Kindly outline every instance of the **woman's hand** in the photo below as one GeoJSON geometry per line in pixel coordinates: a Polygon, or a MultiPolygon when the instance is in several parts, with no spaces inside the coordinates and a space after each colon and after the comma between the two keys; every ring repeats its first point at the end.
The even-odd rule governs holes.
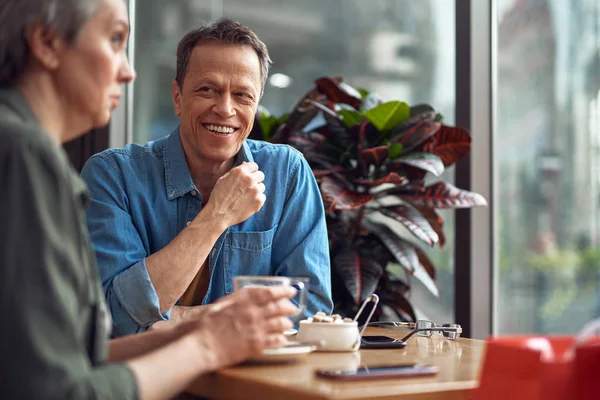
{"type": "Polygon", "coordinates": [[[251,287],[245,288],[221,299],[214,304],[206,306],[199,317],[189,322],[186,327],[197,340],[210,363],[210,369],[214,370],[241,362],[267,348],[283,346],[288,342],[283,332],[294,326],[287,316],[297,314],[297,307],[289,300],[297,293],[293,287],[278,287],[251,287]]]}

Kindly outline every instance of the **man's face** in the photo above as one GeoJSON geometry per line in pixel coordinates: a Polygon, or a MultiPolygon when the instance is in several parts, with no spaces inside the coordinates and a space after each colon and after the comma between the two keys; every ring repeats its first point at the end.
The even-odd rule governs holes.
{"type": "Polygon", "coordinates": [[[252,128],[261,92],[261,71],[258,57],[252,47],[245,45],[226,45],[210,42],[197,45],[192,52],[182,89],[174,80],[172,91],[176,114],[180,117],[181,137],[185,150],[195,152],[197,157],[219,164],[232,160],[238,152],[243,142],[248,136],[252,128]]]}

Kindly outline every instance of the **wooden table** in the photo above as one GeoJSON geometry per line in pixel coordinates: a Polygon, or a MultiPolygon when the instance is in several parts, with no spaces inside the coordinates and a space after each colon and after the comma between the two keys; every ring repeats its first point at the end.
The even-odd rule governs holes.
{"type": "MultiPolygon", "coordinates": [[[[311,399],[408,399],[420,400],[441,399],[449,400],[470,398],[472,391],[477,385],[478,372],[483,356],[485,341],[461,338],[457,341],[449,341],[436,336],[432,338],[416,337],[409,339],[404,349],[361,350],[353,353],[314,352],[305,359],[295,364],[273,365],[244,365],[226,369],[199,378],[189,389],[189,393],[213,399],[306,400],[311,399]],[[439,374],[433,377],[391,378],[347,382],[319,377],[315,375],[315,370],[321,368],[341,368],[409,363],[416,362],[438,365],[440,369],[439,374]]],[[[371,335],[385,335],[400,338],[406,333],[388,329],[370,328],[366,331],[371,335]]]]}

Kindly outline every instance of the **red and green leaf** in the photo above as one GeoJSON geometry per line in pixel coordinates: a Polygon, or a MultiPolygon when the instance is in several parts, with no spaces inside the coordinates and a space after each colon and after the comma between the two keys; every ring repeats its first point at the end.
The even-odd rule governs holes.
{"type": "Polygon", "coordinates": [[[434,136],[441,126],[441,123],[428,120],[423,120],[405,132],[394,141],[394,143],[401,143],[404,147],[403,151],[406,153],[414,149],[434,136]]]}
{"type": "Polygon", "coordinates": [[[486,206],[487,203],[484,197],[477,193],[472,192],[460,189],[444,181],[440,181],[428,186],[424,191],[415,193],[408,195],[401,195],[402,199],[409,202],[414,205],[431,208],[468,208],[476,206],[486,206]]]}
{"type": "Polygon", "coordinates": [[[436,143],[433,149],[433,153],[438,156],[446,167],[455,163],[469,153],[471,144],[471,137],[468,131],[459,127],[452,127],[443,125],[436,134],[436,143]]]}
{"type": "Polygon", "coordinates": [[[361,257],[357,251],[350,247],[345,247],[338,252],[333,258],[332,263],[337,273],[342,279],[346,288],[354,300],[355,304],[360,304],[369,296],[374,293],[376,288],[383,273],[383,267],[373,260],[361,257]]]}
{"type": "Polygon", "coordinates": [[[318,78],[315,82],[318,90],[322,94],[326,95],[329,101],[335,103],[342,103],[347,104],[358,110],[361,105],[361,98],[353,94],[349,93],[346,89],[346,85],[341,85],[341,79],[337,79],[329,77],[318,78]]]}
{"type": "Polygon", "coordinates": [[[401,184],[407,181],[406,177],[401,176],[394,172],[390,172],[390,173],[383,177],[375,180],[369,179],[355,179],[353,182],[358,185],[369,187],[373,187],[378,186],[385,183],[397,184],[401,184]]]}
{"type": "Polygon", "coordinates": [[[385,225],[373,222],[369,222],[364,225],[382,241],[398,262],[404,269],[412,275],[418,266],[418,256],[413,245],[401,238],[385,225]]]}
{"type": "Polygon", "coordinates": [[[415,247],[415,249],[417,253],[419,261],[422,266],[432,279],[435,279],[436,276],[435,269],[434,265],[424,251],[419,247],[415,247]]]}
{"type": "Polygon", "coordinates": [[[359,154],[368,144],[374,141],[379,135],[379,133],[375,127],[370,121],[365,119],[361,123],[350,128],[348,128],[348,134],[354,141],[357,145],[358,150],[359,154]]]}
{"type": "Polygon", "coordinates": [[[407,143],[411,146],[410,151],[431,136],[426,137],[421,140],[417,134],[418,132],[418,128],[433,122],[435,122],[436,113],[432,111],[433,112],[425,112],[410,116],[405,121],[394,128],[389,132],[388,139],[394,143],[407,143]]]}
{"type": "MultiPolygon", "coordinates": [[[[421,265],[419,254],[419,247],[408,241],[398,236],[394,233],[384,224],[370,223],[366,224],[373,233],[378,236],[395,257],[398,262],[405,270],[409,274],[419,279],[428,290],[437,297],[439,297],[439,292],[435,284],[431,275],[425,266],[421,265]]],[[[424,260],[428,262],[428,258],[424,260]]]]}
{"type": "Polygon", "coordinates": [[[438,235],[424,216],[416,209],[412,207],[403,205],[397,205],[399,206],[387,207],[382,207],[378,210],[385,215],[399,222],[404,226],[416,237],[427,244],[432,247],[437,243],[439,239],[438,235]]]}
{"type": "Polygon", "coordinates": [[[439,241],[438,242],[440,249],[445,245],[445,236],[443,228],[444,224],[444,220],[435,210],[431,208],[423,207],[416,206],[415,208],[422,214],[424,218],[426,218],[429,223],[434,231],[438,234],[439,241]]]}
{"type": "Polygon", "coordinates": [[[350,137],[348,129],[341,120],[330,115],[325,112],[323,115],[327,123],[322,127],[318,128],[319,131],[328,138],[335,144],[343,148],[348,148],[353,144],[353,140],[350,137]]]}
{"type": "Polygon", "coordinates": [[[322,145],[304,136],[290,136],[287,143],[299,150],[313,167],[317,164],[322,166],[335,164],[337,160],[334,156],[328,154],[328,152],[324,151],[322,145]]]}
{"type": "Polygon", "coordinates": [[[439,291],[435,283],[432,278],[421,264],[419,264],[419,268],[416,269],[413,275],[416,278],[431,292],[434,296],[439,298],[439,291]]]}
{"type": "Polygon", "coordinates": [[[322,179],[320,187],[327,212],[330,213],[336,210],[350,210],[358,208],[365,205],[374,199],[373,195],[366,193],[360,193],[349,190],[343,181],[336,177],[326,176],[322,179]]]}
{"type": "Polygon", "coordinates": [[[402,319],[413,322],[417,320],[415,312],[412,306],[409,302],[404,295],[397,295],[394,299],[392,304],[390,305],[402,319]]]}
{"type": "Polygon", "coordinates": [[[429,172],[436,176],[440,176],[444,170],[444,164],[440,158],[436,155],[428,153],[417,153],[412,153],[402,156],[393,162],[407,165],[424,171],[429,172]]]}
{"type": "Polygon", "coordinates": [[[373,165],[376,167],[380,167],[385,162],[389,155],[389,146],[378,146],[361,151],[359,156],[365,164],[369,165],[373,165]]]}
{"type": "Polygon", "coordinates": [[[435,112],[434,108],[431,105],[427,104],[415,104],[417,105],[412,105],[410,108],[410,115],[411,117],[417,115],[427,112],[435,112]]]}
{"type": "Polygon", "coordinates": [[[312,172],[316,179],[319,179],[325,176],[345,171],[344,167],[338,166],[334,166],[334,167],[327,169],[314,169],[312,172]]]}
{"type": "Polygon", "coordinates": [[[290,137],[301,131],[304,127],[316,117],[320,110],[312,104],[311,101],[319,101],[325,97],[315,89],[313,89],[300,99],[300,100],[294,107],[292,111],[286,119],[282,121],[271,138],[271,143],[283,143],[287,144],[290,137]]]}

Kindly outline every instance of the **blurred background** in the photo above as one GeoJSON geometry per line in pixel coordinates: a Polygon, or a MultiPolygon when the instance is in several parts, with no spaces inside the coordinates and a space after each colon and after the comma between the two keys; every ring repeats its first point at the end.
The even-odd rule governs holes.
{"type": "MultiPolygon", "coordinates": [[[[487,131],[473,131],[473,153],[489,145],[491,152],[485,159],[492,168],[484,168],[475,161],[468,164],[467,174],[487,173],[484,179],[491,188],[487,215],[492,221],[490,254],[456,266],[455,246],[463,234],[452,210],[442,214],[446,222],[447,246],[427,252],[436,265],[440,298],[435,298],[415,280],[411,300],[421,316],[440,323],[456,321],[456,296],[468,296],[468,305],[483,300],[457,290],[456,267],[473,272],[488,268],[490,280],[467,282],[467,287],[478,287],[491,304],[490,333],[564,333],[577,331],[585,321],[600,315],[600,42],[600,2],[596,0],[485,0],[489,41],[484,43],[491,57],[470,60],[472,65],[491,62],[491,80],[464,88],[457,86],[458,47],[457,22],[466,11],[460,7],[475,1],[443,0],[130,0],[133,26],[131,52],[138,76],[129,97],[122,124],[117,119],[111,124],[110,143],[113,147],[129,141],[144,143],[169,134],[177,124],[171,100],[171,83],[174,77],[177,42],[185,33],[203,23],[226,15],[251,27],[267,45],[274,62],[261,105],[277,116],[289,111],[312,86],[315,79],[324,75],[342,76],[349,84],[379,93],[385,100],[401,100],[410,104],[425,102],[432,104],[450,125],[456,123],[457,104],[468,94],[482,90],[492,99],[487,131]]],[[[454,182],[455,169],[446,171],[444,179],[454,182]]],[[[483,33],[474,29],[469,32],[473,41],[483,33]]],[[[473,76],[471,82],[482,82],[473,76]]]]}

